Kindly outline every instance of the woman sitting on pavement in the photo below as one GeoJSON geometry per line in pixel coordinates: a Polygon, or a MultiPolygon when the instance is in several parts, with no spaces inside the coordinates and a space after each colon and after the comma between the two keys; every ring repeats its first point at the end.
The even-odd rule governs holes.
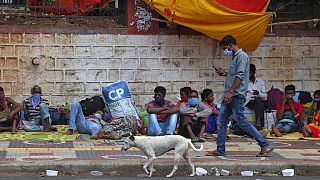
{"type": "Polygon", "coordinates": [[[214,133],[217,129],[217,118],[219,113],[219,109],[215,103],[213,102],[214,100],[214,95],[212,90],[210,89],[205,89],[201,94],[201,101],[207,106],[211,109],[212,113],[208,118],[208,123],[205,130],[205,133],[209,133],[206,136],[209,136],[210,134],[210,133],[214,133]]]}
{"type": "Polygon", "coordinates": [[[9,97],[6,97],[4,91],[4,90],[0,85],[0,131],[10,131],[10,129],[12,133],[15,133],[17,130],[17,124],[18,114],[21,109],[21,105],[9,97]]]}
{"type": "Polygon", "coordinates": [[[205,142],[203,135],[208,122],[208,117],[212,114],[212,110],[202,102],[200,102],[198,97],[198,93],[196,90],[192,90],[191,93],[188,98],[188,101],[181,104],[180,111],[180,126],[179,134],[185,137],[189,137],[190,138],[192,142],[205,142]]]}
{"type": "Polygon", "coordinates": [[[305,137],[309,137],[310,136],[316,138],[320,138],[320,90],[318,90],[314,92],[314,99],[312,107],[309,118],[311,119],[311,121],[309,125],[305,123],[304,124],[302,132],[305,137]]]}

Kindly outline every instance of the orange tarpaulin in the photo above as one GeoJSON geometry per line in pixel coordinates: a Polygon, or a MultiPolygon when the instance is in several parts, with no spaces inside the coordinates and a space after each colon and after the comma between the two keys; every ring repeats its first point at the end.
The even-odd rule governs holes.
{"type": "MultiPolygon", "coordinates": [[[[227,35],[232,35],[237,39],[239,46],[248,51],[252,51],[256,49],[264,35],[268,23],[270,18],[270,14],[265,12],[256,13],[252,12],[241,12],[230,9],[213,0],[144,0],[145,2],[159,13],[170,21],[174,22],[201,32],[214,39],[220,40],[227,35]]],[[[267,2],[265,6],[269,5],[267,2]]],[[[266,7],[262,9],[266,10],[266,7]]]]}
{"type": "Polygon", "coordinates": [[[237,11],[244,12],[265,12],[267,8],[270,1],[268,0],[214,0],[224,6],[237,11]]]}

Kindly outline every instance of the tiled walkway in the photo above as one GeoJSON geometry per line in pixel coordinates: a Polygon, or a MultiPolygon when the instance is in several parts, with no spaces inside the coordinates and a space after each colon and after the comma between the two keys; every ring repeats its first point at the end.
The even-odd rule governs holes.
{"type": "MultiPolygon", "coordinates": [[[[105,160],[141,162],[145,162],[145,157],[143,153],[137,149],[131,149],[125,152],[120,151],[123,140],[115,141],[100,140],[96,141],[92,141],[85,135],[81,135],[80,139],[73,142],[57,142],[35,141],[0,141],[0,161],[13,162],[45,162],[70,161],[70,165],[74,162],[82,160],[88,161],[105,161],[105,160]]],[[[313,163],[320,163],[320,141],[312,141],[300,140],[296,141],[292,140],[269,140],[271,144],[275,149],[272,157],[262,158],[255,157],[260,149],[252,139],[241,137],[232,137],[227,143],[227,157],[209,157],[205,156],[206,151],[215,149],[215,143],[213,139],[209,140],[204,145],[204,151],[195,153],[190,150],[194,162],[204,162],[208,163],[211,161],[225,161],[248,162],[272,162],[276,161],[283,162],[294,162],[298,163],[302,161],[313,163]]],[[[168,152],[168,153],[158,158],[157,161],[172,161],[173,152],[168,152]]]]}

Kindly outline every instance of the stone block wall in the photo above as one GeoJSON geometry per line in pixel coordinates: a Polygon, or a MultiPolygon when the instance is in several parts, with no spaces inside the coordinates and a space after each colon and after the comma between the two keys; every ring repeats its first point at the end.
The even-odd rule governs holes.
{"type": "MultiPolygon", "coordinates": [[[[101,87],[119,80],[127,80],[136,104],[141,107],[152,98],[153,90],[156,86],[161,85],[167,88],[169,99],[174,100],[178,94],[180,87],[189,86],[200,91],[206,88],[212,88],[218,100],[221,96],[224,85],[224,78],[217,75],[211,67],[213,65],[220,67],[227,68],[230,58],[223,55],[216,41],[210,39],[205,36],[146,35],[120,35],[102,34],[86,35],[64,34],[0,34],[0,84],[4,87],[6,94],[20,102],[30,95],[30,88],[36,84],[42,86],[44,95],[52,105],[59,105],[93,95],[101,93],[101,87]],[[40,58],[40,65],[32,65],[33,58],[40,58]]],[[[256,51],[248,53],[250,57],[250,62],[257,66],[257,75],[265,80],[267,90],[273,85],[281,89],[288,84],[294,84],[298,90],[313,91],[320,88],[320,37],[265,37],[256,51]]]]}

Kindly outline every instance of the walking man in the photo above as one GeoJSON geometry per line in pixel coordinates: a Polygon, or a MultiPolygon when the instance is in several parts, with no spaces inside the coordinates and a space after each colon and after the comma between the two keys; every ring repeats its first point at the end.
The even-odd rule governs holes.
{"type": "Polygon", "coordinates": [[[235,38],[229,35],[221,39],[220,45],[224,51],[225,55],[232,55],[232,61],[229,67],[228,73],[220,68],[216,69],[217,73],[223,76],[227,76],[225,84],[224,97],[220,110],[218,118],[218,126],[217,149],[214,151],[207,152],[207,156],[226,156],[225,147],[227,132],[228,117],[234,113],[237,122],[240,128],[256,140],[261,148],[261,150],[258,156],[266,156],[273,151],[273,148],[270,148],[268,143],[248,120],[244,113],[245,111],[245,93],[248,88],[249,80],[249,64],[248,55],[241,49],[238,46],[235,38]]]}

